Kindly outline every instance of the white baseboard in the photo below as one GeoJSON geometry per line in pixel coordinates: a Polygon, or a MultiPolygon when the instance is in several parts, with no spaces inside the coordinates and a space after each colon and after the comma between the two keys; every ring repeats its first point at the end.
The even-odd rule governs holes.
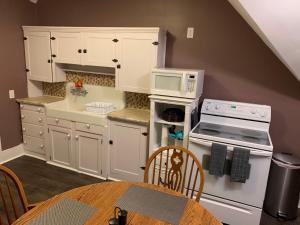
{"type": "Polygon", "coordinates": [[[87,173],[74,168],[71,168],[67,166],[61,165],[57,163],[51,161],[47,161],[47,165],[48,164],[55,166],[60,167],[64,169],[70,170],[78,173],[86,175],[100,179],[104,180],[108,179],[106,178],[105,177],[92,174],[87,173]]]}
{"type": "Polygon", "coordinates": [[[16,146],[6,150],[0,151],[0,164],[3,164],[14,159],[24,155],[24,148],[23,144],[20,144],[16,146]]]}

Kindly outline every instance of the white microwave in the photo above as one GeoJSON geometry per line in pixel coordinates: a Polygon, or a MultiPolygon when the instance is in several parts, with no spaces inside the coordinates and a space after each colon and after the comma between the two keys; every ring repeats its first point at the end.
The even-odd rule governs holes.
{"type": "Polygon", "coordinates": [[[195,70],[179,69],[164,68],[160,69],[153,69],[151,76],[151,94],[167,96],[187,98],[195,99],[200,97],[202,93],[203,89],[204,75],[204,70],[195,70]]]}

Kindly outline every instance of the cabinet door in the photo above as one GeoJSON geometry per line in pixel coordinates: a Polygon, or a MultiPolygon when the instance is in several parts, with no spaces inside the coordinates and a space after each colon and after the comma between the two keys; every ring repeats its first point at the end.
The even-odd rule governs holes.
{"type": "Polygon", "coordinates": [[[77,169],[87,173],[98,175],[101,175],[101,162],[102,156],[101,158],[102,150],[101,152],[102,140],[102,136],[100,135],[92,134],[84,132],[76,132],[75,138],[76,158],[76,165],[77,169]]]}
{"type": "Polygon", "coordinates": [[[116,43],[115,34],[109,33],[83,33],[82,36],[82,40],[84,47],[82,57],[82,64],[85,65],[98,66],[111,67],[115,67],[116,63],[117,63],[116,54],[116,43]]]}
{"type": "Polygon", "coordinates": [[[53,56],[53,61],[57,63],[77,64],[81,64],[81,55],[83,54],[82,50],[81,41],[81,37],[80,33],[57,32],[52,32],[51,35],[52,40],[51,43],[52,51],[54,58],[53,56]]]}
{"type": "Polygon", "coordinates": [[[119,61],[120,68],[117,69],[116,74],[117,75],[116,86],[119,90],[125,91],[145,93],[150,93],[150,77],[152,69],[157,66],[157,56],[158,46],[152,43],[157,41],[159,35],[155,34],[133,33],[131,34],[122,34],[118,37],[119,41],[117,48],[117,53],[119,61]]]}
{"type": "Polygon", "coordinates": [[[72,143],[72,138],[71,129],[69,129],[53,126],[49,126],[49,139],[51,151],[51,160],[56,163],[66,166],[71,167],[73,166],[73,162],[72,143]]]}
{"type": "Polygon", "coordinates": [[[26,67],[29,71],[27,73],[28,79],[33,80],[39,81],[52,82],[52,72],[51,61],[49,61],[51,58],[50,34],[51,32],[25,32],[25,42],[24,40],[25,49],[26,67]]]}
{"type": "Polygon", "coordinates": [[[115,179],[126,180],[135,182],[139,182],[143,181],[143,176],[144,172],[142,168],[145,166],[146,154],[146,142],[147,138],[141,134],[145,131],[139,126],[137,126],[130,124],[116,122],[112,122],[110,128],[111,136],[110,157],[110,177],[115,179]]]}

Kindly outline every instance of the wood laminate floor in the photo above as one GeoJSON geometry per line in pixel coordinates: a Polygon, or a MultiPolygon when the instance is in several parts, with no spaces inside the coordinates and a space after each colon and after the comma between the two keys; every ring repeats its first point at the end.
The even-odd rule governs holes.
{"type": "MultiPolygon", "coordinates": [[[[14,171],[23,183],[29,202],[31,203],[43,201],[54,196],[55,195],[69,190],[78,187],[95,183],[104,182],[103,180],[81,174],[61,168],[54,166],[48,164],[43,161],[33,158],[27,156],[23,156],[7,163],[5,165],[14,171]]],[[[261,225],[300,225],[300,211],[299,211],[297,220],[291,221],[286,222],[280,221],[271,217],[264,213],[262,217],[261,225]]]]}

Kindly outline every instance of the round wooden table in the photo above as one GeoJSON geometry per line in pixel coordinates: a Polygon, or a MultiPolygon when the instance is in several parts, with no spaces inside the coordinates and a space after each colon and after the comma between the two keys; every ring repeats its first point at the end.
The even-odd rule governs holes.
{"type": "MultiPolygon", "coordinates": [[[[20,225],[25,224],[58,201],[64,198],[68,198],[75,199],[98,209],[85,224],[88,225],[104,225],[108,224],[108,220],[113,217],[114,204],[132,184],[164,192],[178,196],[182,196],[181,194],[163,187],[159,187],[154,185],[142,183],[120,182],[104,182],[102,183],[94,184],[74,189],[58,195],[46,201],[41,203],[18,219],[13,225],[20,225]]],[[[193,200],[189,199],[179,224],[194,225],[221,225],[221,223],[210,213],[197,202],[193,200]]],[[[133,212],[129,212],[127,220],[128,225],[162,225],[169,224],[133,212]]]]}

